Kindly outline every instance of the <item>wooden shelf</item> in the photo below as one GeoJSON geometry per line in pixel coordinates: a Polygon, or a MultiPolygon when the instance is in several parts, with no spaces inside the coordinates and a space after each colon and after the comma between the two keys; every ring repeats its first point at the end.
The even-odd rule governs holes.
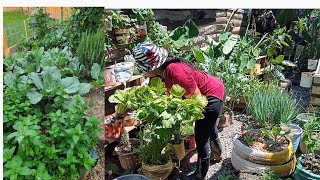
{"type": "MultiPolygon", "coordinates": [[[[120,82],[116,82],[114,85],[110,86],[105,86],[105,91],[108,91],[113,89],[117,87],[122,85],[122,83],[120,82]]],[[[141,75],[135,75],[133,76],[132,77],[128,82],[127,80],[127,83],[139,80],[144,77],[141,75]]],[[[142,83],[141,81],[140,85],[142,83]]]]}

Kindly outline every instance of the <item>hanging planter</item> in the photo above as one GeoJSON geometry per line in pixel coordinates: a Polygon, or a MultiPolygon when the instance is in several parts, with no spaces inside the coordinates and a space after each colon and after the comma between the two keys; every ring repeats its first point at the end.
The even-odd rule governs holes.
{"type": "Polygon", "coordinates": [[[312,82],[313,74],[315,73],[311,72],[302,72],[301,76],[300,85],[301,87],[310,88],[311,88],[312,84],[312,82]]]}
{"type": "Polygon", "coordinates": [[[308,65],[307,69],[310,69],[308,70],[313,71],[317,69],[317,65],[319,60],[317,59],[308,59],[308,65]]]}
{"type": "Polygon", "coordinates": [[[133,170],[137,169],[140,165],[138,154],[134,153],[132,149],[133,148],[138,148],[140,144],[138,139],[133,138],[129,140],[130,142],[131,147],[129,150],[126,145],[122,144],[118,145],[115,149],[115,151],[117,154],[119,158],[120,163],[122,168],[126,170],[133,170]]]}

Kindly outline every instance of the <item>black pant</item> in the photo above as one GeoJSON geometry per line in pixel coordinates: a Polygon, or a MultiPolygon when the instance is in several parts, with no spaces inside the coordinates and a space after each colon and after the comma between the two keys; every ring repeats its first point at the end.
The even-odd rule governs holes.
{"type": "Polygon", "coordinates": [[[221,100],[215,97],[211,96],[207,97],[208,103],[206,107],[204,115],[204,119],[198,120],[195,123],[195,139],[197,148],[198,156],[198,157],[203,158],[211,157],[210,156],[210,148],[209,139],[214,140],[218,138],[217,120],[224,103],[225,98],[226,94],[223,100],[221,100]]]}

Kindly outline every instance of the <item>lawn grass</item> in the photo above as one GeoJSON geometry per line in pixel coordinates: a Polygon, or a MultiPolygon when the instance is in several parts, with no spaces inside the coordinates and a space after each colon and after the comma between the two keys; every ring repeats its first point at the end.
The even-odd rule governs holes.
{"type": "Polygon", "coordinates": [[[12,11],[8,12],[3,12],[3,24],[4,30],[6,33],[8,43],[9,47],[10,47],[23,41],[25,38],[24,24],[23,20],[27,19],[28,17],[29,16],[21,13],[23,12],[17,11],[12,11]]]}

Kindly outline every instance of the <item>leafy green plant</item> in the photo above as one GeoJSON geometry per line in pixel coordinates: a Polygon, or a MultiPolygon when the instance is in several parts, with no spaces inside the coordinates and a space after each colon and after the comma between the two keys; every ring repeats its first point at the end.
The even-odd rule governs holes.
{"type": "Polygon", "coordinates": [[[84,98],[79,95],[89,92],[90,88],[90,84],[84,83],[80,83],[76,75],[80,73],[81,68],[77,59],[69,56],[67,52],[56,49],[45,51],[43,49],[27,52],[20,52],[7,57],[3,62],[7,68],[4,74],[4,143],[4,159],[5,179],[72,179],[76,179],[84,174],[85,169],[89,171],[95,164],[96,160],[88,153],[93,150],[98,140],[100,131],[99,124],[102,121],[93,116],[88,116],[85,112],[89,108],[84,102],[84,98]]]}
{"type": "Polygon", "coordinates": [[[34,33],[34,39],[42,39],[46,34],[49,30],[49,28],[51,24],[53,21],[54,20],[49,17],[50,15],[50,14],[46,12],[45,8],[41,7],[39,7],[32,11],[31,15],[28,19],[28,26],[30,30],[30,31],[34,33]]]}
{"type": "Polygon", "coordinates": [[[227,173],[221,174],[218,176],[218,180],[237,180],[240,178],[238,177],[233,173],[229,171],[225,172],[227,173]]]}
{"type": "Polygon", "coordinates": [[[274,146],[278,143],[278,139],[282,136],[285,136],[289,134],[290,132],[290,130],[283,132],[281,132],[281,127],[277,126],[274,127],[273,126],[271,130],[270,130],[266,128],[262,129],[262,134],[266,137],[273,140],[273,143],[271,143],[269,149],[273,146],[274,146]]]}
{"type": "Polygon", "coordinates": [[[76,52],[81,64],[82,64],[86,67],[85,68],[89,70],[94,64],[95,63],[99,64],[102,67],[104,67],[105,61],[105,48],[104,44],[105,32],[102,30],[100,30],[95,33],[87,32],[83,34],[80,42],[76,52]]]}
{"type": "Polygon", "coordinates": [[[249,145],[253,145],[254,141],[255,140],[251,137],[253,136],[251,136],[247,134],[247,135],[244,136],[244,138],[245,142],[249,145]]]}
{"type": "Polygon", "coordinates": [[[275,172],[269,169],[265,170],[261,175],[260,180],[280,180],[282,179],[278,177],[275,173],[275,172]]]}
{"type": "Polygon", "coordinates": [[[127,15],[122,14],[122,11],[108,10],[107,9],[106,14],[110,14],[111,15],[107,16],[108,19],[112,24],[113,29],[125,29],[130,27],[133,26],[133,20],[127,15]]]}
{"type": "Polygon", "coordinates": [[[314,167],[315,159],[315,155],[314,151],[317,149],[320,149],[320,123],[318,118],[316,118],[316,119],[308,121],[304,126],[304,133],[302,138],[306,145],[307,150],[307,154],[305,155],[305,159],[307,159],[311,161],[311,168],[310,168],[311,170],[313,165],[314,167]]]}
{"type": "Polygon", "coordinates": [[[91,84],[94,86],[98,87],[102,87],[104,84],[104,73],[101,66],[98,64],[96,63],[95,62],[91,68],[91,72],[90,70],[91,76],[91,78],[95,79],[94,80],[91,84]]]}
{"type": "Polygon", "coordinates": [[[253,95],[248,104],[248,112],[258,121],[261,126],[271,126],[278,125],[283,123],[288,124],[299,114],[300,110],[299,102],[298,102],[289,94],[285,92],[282,93],[280,89],[273,85],[265,85],[255,89],[253,95]]]}
{"type": "Polygon", "coordinates": [[[182,130],[181,134],[184,136],[190,135],[194,134],[194,126],[188,125],[184,125],[186,126],[182,126],[181,129],[182,130]]]}
{"type": "Polygon", "coordinates": [[[115,111],[118,117],[124,117],[126,113],[132,106],[134,93],[136,92],[136,87],[135,87],[124,90],[116,90],[114,94],[109,97],[108,99],[110,103],[117,103],[116,108],[115,106],[115,111]]]}
{"type": "MultiPolygon", "coordinates": [[[[105,12],[104,8],[102,7],[75,7],[77,8],[72,8],[71,15],[67,22],[67,28],[66,32],[68,41],[68,45],[71,50],[71,52],[75,53],[78,47],[82,37],[83,33],[90,32],[94,34],[98,31],[100,31],[104,24],[103,20],[103,16],[105,12]]],[[[105,37],[101,38],[104,39],[105,37]]]]}
{"type": "Polygon", "coordinates": [[[180,129],[181,126],[188,125],[193,125],[194,121],[203,118],[203,108],[206,106],[207,102],[206,98],[201,95],[194,96],[189,99],[181,99],[185,92],[183,88],[177,85],[173,86],[170,92],[170,96],[166,95],[166,89],[163,82],[161,82],[160,78],[152,78],[150,86],[144,86],[137,88],[134,87],[129,90],[119,90],[112,96],[110,96],[109,101],[118,103],[117,106],[122,103],[126,105],[125,107],[135,111],[135,120],[147,123],[139,133],[140,143],[140,157],[143,162],[150,165],[158,165],[167,163],[169,159],[169,152],[162,153],[163,150],[169,142],[176,131],[180,129]]]}

